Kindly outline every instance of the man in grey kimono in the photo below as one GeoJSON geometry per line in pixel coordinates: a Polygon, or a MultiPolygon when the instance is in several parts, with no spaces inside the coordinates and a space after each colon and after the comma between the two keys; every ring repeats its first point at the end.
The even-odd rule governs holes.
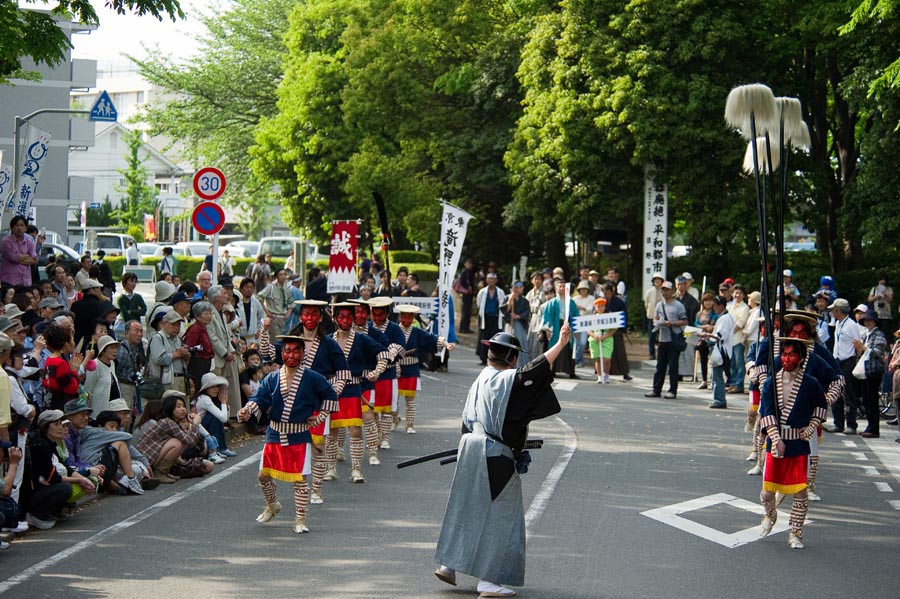
{"type": "Polygon", "coordinates": [[[488,363],[471,387],[465,404],[456,470],[434,560],[442,565],[434,572],[440,580],[455,586],[457,571],[479,578],[477,589],[480,597],[512,597],[516,592],[502,585],[520,586],[524,584],[525,556],[525,526],[520,474],[526,472],[530,456],[524,449],[530,422],[560,412],[560,407],[551,385],[553,381],[552,363],[564,352],[570,351],[571,328],[564,323],[555,344],[548,351],[520,368],[517,360],[522,350],[517,338],[507,333],[498,333],[485,343],[488,347],[488,363]]]}

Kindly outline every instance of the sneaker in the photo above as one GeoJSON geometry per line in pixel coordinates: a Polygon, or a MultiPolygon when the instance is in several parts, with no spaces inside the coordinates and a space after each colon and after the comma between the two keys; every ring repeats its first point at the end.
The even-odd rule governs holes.
{"type": "Polygon", "coordinates": [[[788,546],[792,549],[801,549],[805,548],[802,538],[798,533],[792,531],[789,536],[788,541],[788,546]]]}
{"type": "Polygon", "coordinates": [[[622,376],[624,381],[629,382],[633,380],[633,376],[627,374],[622,376]]]}
{"type": "Polygon", "coordinates": [[[306,517],[301,518],[297,517],[299,518],[295,518],[293,525],[293,532],[298,534],[307,533],[310,531],[306,524],[306,517]]]}
{"type": "Polygon", "coordinates": [[[359,469],[352,469],[350,477],[350,481],[353,483],[364,483],[365,481],[364,477],[359,469]]]}
{"type": "Polygon", "coordinates": [[[280,502],[276,501],[272,503],[267,503],[263,511],[255,520],[259,523],[264,523],[269,521],[272,519],[281,511],[282,507],[280,502]]]}
{"type": "Polygon", "coordinates": [[[406,433],[409,434],[416,434],[416,431],[414,427],[412,426],[407,426],[406,429],[406,433]]]}
{"type": "Polygon", "coordinates": [[[124,476],[117,481],[120,487],[128,492],[138,495],[144,495],[144,490],[135,476],[129,477],[124,476]]]}
{"type": "Polygon", "coordinates": [[[512,597],[516,595],[515,591],[506,587],[489,582],[480,580],[477,586],[477,590],[479,598],[496,597],[512,597]]]}
{"type": "Polygon", "coordinates": [[[434,572],[435,576],[440,580],[444,582],[453,586],[457,585],[456,579],[456,575],[455,571],[447,567],[442,565],[434,572]]]}
{"type": "Polygon", "coordinates": [[[380,460],[376,454],[371,454],[369,457],[369,465],[376,466],[381,464],[380,460]]]}
{"type": "Polygon", "coordinates": [[[218,452],[221,456],[222,455],[227,458],[232,458],[237,456],[237,453],[229,449],[225,449],[218,452]]]}
{"type": "Polygon", "coordinates": [[[701,382],[697,387],[697,389],[702,390],[708,389],[709,387],[707,382],[701,382]]]}
{"type": "Polygon", "coordinates": [[[601,384],[603,381],[601,376],[599,375],[598,374],[596,382],[597,384],[601,384]]]}
{"type": "Polygon", "coordinates": [[[747,471],[748,476],[749,475],[760,475],[762,474],[762,470],[761,465],[757,464],[747,471]]]}
{"type": "Polygon", "coordinates": [[[609,384],[610,380],[609,376],[610,375],[607,374],[603,375],[603,383],[605,384],[609,384]]]}
{"type": "Polygon", "coordinates": [[[756,461],[758,458],[757,454],[755,451],[751,451],[751,452],[745,459],[745,461],[756,461]]]}
{"type": "Polygon", "coordinates": [[[713,402],[707,406],[711,409],[727,409],[727,403],[723,403],[713,402]]]}
{"type": "Polygon", "coordinates": [[[160,485],[160,481],[156,478],[144,478],[139,481],[142,489],[147,490],[151,490],[155,489],[160,485]]]}
{"type": "Polygon", "coordinates": [[[226,458],[222,456],[217,452],[207,456],[207,459],[214,464],[221,464],[225,462],[226,458]]]}
{"type": "Polygon", "coordinates": [[[821,497],[816,494],[813,490],[808,490],[807,495],[809,501],[821,501],[821,497]]]}
{"type": "Polygon", "coordinates": [[[324,503],[324,498],[321,491],[312,490],[310,496],[310,504],[318,505],[324,503]]]}
{"type": "Polygon", "coordinates": [[[381,441],[380,445],[380,449],[389,449],[391,448],[390,443],[387,439],[385,439],[381,441]]]}
{"type": "Polygon", "coordinates": [[[42,530],[48,530],[53,528],[56,524],[56,520],[48,520],[40,519],[29,513],[26,516],[26,521],[29,526],[42,530]]]}
{"type": "Polygon", "coordinates": [[[336,480],[338,476],[337,472],[335,468],[329,468],[323,476],[323,481],[332,481],[336,480]]]}
{"type": "Polygon", "coordinates": [[[19,521],[16,527],[3,527],[2,532],[22,533],[28,530],[29,526],[27,521],[19,521]]]}
{"type": "Polygon", "coordinates": [[[666,392],[663,397],[667,399],[675,399],[677,398],[676,394],[671,392],[666,392]]]}
{"type": "Polygon", "coordinates": [[[9,543],[4,541],[0,541],[0,550],[4,550],[8,548],[9,548],[10,544],[9,543]]]}

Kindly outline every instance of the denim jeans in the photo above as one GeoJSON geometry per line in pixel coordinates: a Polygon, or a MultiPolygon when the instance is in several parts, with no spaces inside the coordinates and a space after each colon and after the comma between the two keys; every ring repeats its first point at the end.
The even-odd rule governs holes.
{"type": "Polygon", "coordinates": [[[587,345],[587,332],[578,332],[574,333],[575,339],[575,359],[576,365],[580,366],[583,365],[585,349],[587,345]]]}
{"type": "Polygon", "coordinates": [[[745,363],[745,348],[742,343],[734,345],[732,349],[731,374],[731,380],[732,386],[736,388],[740,391],[744,391],[744,384],[746,368],[745,363]]]}
{"type": "Polygon", "coordinates": [[[719,405],[726,404],[726,398],[724,374],[725,370],[724,365],[713,367],[712,378],[713,403],[719,405]]]}

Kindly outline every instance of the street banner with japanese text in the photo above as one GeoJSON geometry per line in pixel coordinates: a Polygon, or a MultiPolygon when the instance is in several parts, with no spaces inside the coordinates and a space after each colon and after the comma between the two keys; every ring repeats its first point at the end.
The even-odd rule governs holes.
{"type": "Polygon", "coordinates": [[[613,312],[607,313],[587,315],[574,318],[574,332],[585,332],[614,329],[623,328],[625,325],[625,316],[624,312],[613,312]]]}
{"type": "Polygon", "coordinates": [[[652,285],[652,275],[657,272],[666,277],[667,261],[668,198],[667,184],[655,182],[653,170],[648,168],[645,181],[645,195],[644,199],[645,209],[642,280],[644,295],[652,285]]]}
{"type": "Polygon", "coordinates": [[[332,225],[331,244],[327,282],[327,293],[352,293],[356,282],[356,273],[359,221],[333,221],[332,225]]]}
{"type": "Polygon", "coordinates": [[[35,197],[37,188],[42,171],[42,167],[45,163],[51,137],[49,133],[35,127],[29,122],[26,127],[25,138],[19,162],[19,171],[16,185],[14,203],[15,215],[27,217],[35,197]]]}
{"type": "Polygon", "coordinates": [[[418,307],[421,315],[430,317],[438,313],[439,299],[438,297],[413,297],[399,296],[394,298],[395,304],[398,305],[412,305],[418,307]]]}
{"type": "Polygon", "coordinates": [[[14,195],[13,168],[9,165],[0,163],[0,214],[4,213],[7,209],[11,209],[14,204],[14,195]]]}
{"type": "Polygon", "coordinates": [[[473,217],[463,210],[447,202],[442,202],[443,208],[441,226],[441,245],[439,259],[439,276],[438,287],[439,293],[438,336],[446,339],[450,329],[450,298],[452,283],[457,271],[469,221],[473,217]]]}

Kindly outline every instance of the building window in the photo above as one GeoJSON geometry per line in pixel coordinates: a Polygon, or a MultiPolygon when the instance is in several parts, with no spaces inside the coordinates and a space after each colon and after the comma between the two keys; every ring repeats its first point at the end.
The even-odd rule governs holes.
{"type": "Polygon", "coordinates": [[[118,134],[114,132],[112,132],[109,139],[110,149],[117,149],[118,145],[118,134]]]}
{"type": "Polygon", "coordinates": [[[139,105],[144,103],[144,101],[145,95],[143,91],[139,91],[138,93],[137,91],[137,104],[139,105]]]}

